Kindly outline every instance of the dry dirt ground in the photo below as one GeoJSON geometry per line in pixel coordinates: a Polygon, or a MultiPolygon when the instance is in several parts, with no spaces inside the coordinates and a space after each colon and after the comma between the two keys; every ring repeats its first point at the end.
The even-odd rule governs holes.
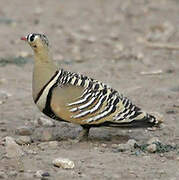
{"type": "Polygon", "coordinates": [[[179,150],[161,153],[151,153],[139,151],[128,151],[120,152],[115,149],[120,143],[125,143],[130,139],[135,139],[138,144],[144,144],[153,137],[157,137],[164,144],[179,145],[179,139],[179,50],[179,16],[179,0],[100,0],[56,0],[52,1],[36,0],[27,1],[21,0],[8,0],[0,2],[0,103],[0,177],[6,179],[34,179],[37,170],[48,172],[50,176],[40,178],[56,180],[66,179],[125,180],[131,179],[148,180],[179,180],[179,150]],[[55,122],[56,127],[35,127],[34,122],[42,116],[33,103],[31,95],[31,81],[33,62],[31,55],[32,51],[28,45],[20,41],[20,37],[32,32],[45,33],[50,40],[54,57],[61,68],[82,73],[107,83],[127,96],[137,105],[150,112],[155,111],[163,115],[165,122],[161,129],[151,131],[144,129],[125,129],[95,128],[90,131],[90,138],[89,142],[74,143],[69,140],[75,138],[80,130],[78,126],[59,122],[55,122]],[[24,154],[23,156],[10,158],[6,154],[8,150],[4,139],[7,135],[18,139],[17,129],[22,126],[32,127],[33,131],[31,137],[34,142],[20,147],[24,154]],[[70,170],[54,167],[52,162],[56,157],[68,158],[75,163],[75,168],[70,170]]]}

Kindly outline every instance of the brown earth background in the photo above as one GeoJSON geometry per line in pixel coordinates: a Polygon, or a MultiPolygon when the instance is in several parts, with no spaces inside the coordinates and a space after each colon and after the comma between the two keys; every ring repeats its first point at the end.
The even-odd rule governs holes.
{"type": "Polygon", "coordinates": [[[35,175],[37,171],[49,172],[49,177],[38,177],[42,179],[62,180],[66,179],[123,180],[137,179],[142,180],[179,180],[179,150],[161,153],[154,153],[130,151],[116,151],[117,144],[126,143],[130,139],[135,139],[138,144],[144,144],[153,137],[157,137],[163,144],[175,145],[179,144],[179,43],[179,0],[173,0],[88,0],[55,0],[51,1],[39,0],[26,1],[22,0],[0,0],[0,143],[0,177],[6,179],[39,179],[35,175]],[[164,121],[162,128],[152,131],[145,129],[131,129],[93,128],[90,132],[90,138],[89,142],[74,143],[69,140],[76,137],[80,130],[79,126],[55,121],[55,126],[49,127],[38,126],[34,125],[38,118],[43,116],[38,110],[32,101],[31,92],[32,71],[33,65],[32,51],[26,43],[20,41],[20,37],[32,32],[43,33],[48,36],[52,49],[54,58],[61,68],[72,71],[82,73],[106,83],[118,90],[148,112],[157,112],[163,115],[164,121]],[[7,149],[4,140],[7,135],[16,139],[19,138],[18,129],[23,127],[31,127],[33,131],[30,137],[34,142],[19,146],[25,154],[19,159],[6,157],[7,149]],[[75,163],[75,168],[70,170],[54,167],[51,161],[58,157],[68,158],[75,163]]]}

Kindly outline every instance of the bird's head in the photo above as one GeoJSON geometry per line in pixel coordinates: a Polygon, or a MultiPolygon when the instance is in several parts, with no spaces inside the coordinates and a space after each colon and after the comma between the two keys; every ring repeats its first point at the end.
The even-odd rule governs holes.
{"type": "Polygon", "coordinates": [[[40,34],[32,33],[24,37],[21,37],[21,40],[23,40],[27,42],[28,42],[28,43],[34,51],[34,52],[38,52],[37,53],[41,51],[48,50],[49,43],[47,38],[44,34],[40,34]]]}

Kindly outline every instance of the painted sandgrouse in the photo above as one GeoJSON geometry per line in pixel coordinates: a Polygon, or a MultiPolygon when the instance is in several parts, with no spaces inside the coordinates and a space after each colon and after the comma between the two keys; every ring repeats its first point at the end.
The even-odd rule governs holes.
{"type": "Polygon", "coordinates": [[[34,59],[33,82],[32,86],[33,94],[33,99],[35,103],[42,112],[51,118],[60,121],[75,123],[80,125],[84,128],[80,133],[78,139],[81,140],[87,137],[91,127],[107,126],[118,127],[139,127],[151,127],[159,124],[160,122],[157,118],[143,111],[138,107],[134,105],[131,101],[118,92],[107,85],[96,80],[80,74],[74,73],[58,68],[54,63],[50,54],[49,47],[49,43],[47,38],[45,35],[32,33],[25,37],[22,37],[21,40],[25,40],[30,45],[34,52],[34,59]]]}

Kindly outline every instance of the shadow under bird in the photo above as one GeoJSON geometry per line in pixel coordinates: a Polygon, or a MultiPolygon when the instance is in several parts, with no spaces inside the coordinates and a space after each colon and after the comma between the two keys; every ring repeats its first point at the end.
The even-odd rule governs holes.
{"type": "Polygon", "coordinates": [[[69,122],[81,125],[83,129],[80,133],[77,139],[80,140],[84,139],[88,137],[89,129],[92,127],[108,126],[115,127],[149,127],[156,126],[162,122],[154,116],[143,111],[135,105],[127,98],[114,89],[103,83],[83,75],[64,70],[57,67],[53,61],[50,51],[48,39],[45,35],[41,34],[32,33],[20,39],[26,41],[30,45],[34,52],[34,60],[33,79],[32,88],[33,99],[38,108],[46,115],[55,120],[69,122]]]}

